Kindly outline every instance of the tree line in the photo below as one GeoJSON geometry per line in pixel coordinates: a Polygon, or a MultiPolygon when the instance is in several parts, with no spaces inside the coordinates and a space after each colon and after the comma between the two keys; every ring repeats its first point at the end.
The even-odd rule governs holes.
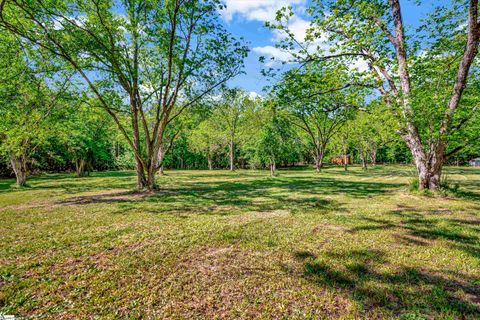
{"type": "Polygon", "coordinates": [[[14,171],[18,185],[25,185],[28,173],[36,170],[57,171],[75,170],[80,177],[93,170],[132,169],[136,171],[138,188],[152,190],[158,187],[156,176],[166,168],[268,168],[273,176],[279,166],[306,164],[320,173],[328,158],[339,157],[347,171],[350,157],[365,167],[378,162],[413,163],[417,169],[420,189],[439,189],[443,166],[448,163],[464,163],[479,152],[477,145],[479,122],[477,109],[480,101],[477,51],[479,40],[478,1],[453,1],[450,7],[439,7],[432,11],[414,33],[407,34],[399,1],[356,1],[352,0],[312,1],[307,11],[311,25],[301,40],[288,28],[294,14],[291,8],[283,8],[267,26],[282,35],[276,46],[291,55],[286,67],[265,67],[264,74],[272,82],[259,97],[229,86],[227,82],[243,72],[243,62],[249,51],[247,44],[228,33],[221,20],[222,1],[215,0],[129,0],[115,1],[77,0],[45,1],[0,0],[0,168],[4,174],[14,171]],[[367,66],[363,69],[355,66],[360,62],[367,66]]]}

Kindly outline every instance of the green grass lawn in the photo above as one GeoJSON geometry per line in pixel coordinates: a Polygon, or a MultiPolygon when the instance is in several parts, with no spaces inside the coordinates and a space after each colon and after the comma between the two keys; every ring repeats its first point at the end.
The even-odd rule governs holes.
{"type": "Polygon", "coordinates": [[[321,175],[309,170],[280,170],[280,177],[270,178],[267,171],[168,171],[166,176],[158,178],[162,190],[154,194],[132,192],[136,179],[133,172],[104,172],[80,179],[68,174],[45,175],[30,179],[28,188],[20,189],[11,188],[12,180],[0,180],[0,313],[52,319],[176,318],[203,319],[266,319],[383,318],[420,319],[480,319],[480,170],[471,168],[447,168],[449,182],[459,182],[461,191],[456,197],[427,197],[407,192],[414,170],[409,167],[372,167],[367,173],[356,167],[345,173],[341,168],[327,168],[321,175]]]}

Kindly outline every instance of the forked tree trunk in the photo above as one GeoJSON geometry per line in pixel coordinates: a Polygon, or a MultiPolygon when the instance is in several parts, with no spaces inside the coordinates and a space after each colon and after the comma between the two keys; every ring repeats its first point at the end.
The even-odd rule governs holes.
{"type": "Polygon", "coordinates": [[[273,178],[276,174],[276,165],[275,161],[271,161],[270,166],[270,173],[273,178]]]}
{"type": "Polygon", "coordinates": [[[144,173],[143,166],[137,158],[136,162],[136,166],[137,182],[137,189],[141,190],[147,187],[147,180],[144,173]]]}
{"type": "Polygon", "coordinates": [[[441,186],[441,178],[444,161],[443,157],[443,153],[439,154],[435,151],[434,151],[426,157],[431,161],[426,160],[420,167],[416,167],[419,175],[419,189],[428,189],[434,191],[438,191],[441,186]]]}
{"type": "Polygon", "coordinates": [[[322,169],[323,165],[323,161],[324,155],[325,146],[324,146],[321,145],[316,147],[316,153],[314,157],[315,163],[315,169],[317,173],[320,173],[322,169]]]}
{"type": "Polygon", "coordinates": [[[317,155],[315,158],[315,169],[317,173],[320,173],[321,171],[321,161],[319,156],[317,155]]]}
{"type": "Polygon", "coordinates": [[[436,191],[440,189],[441,180],[442,168],[441,166],[430,167],[430,168],[425,165],[421,165],[420,167],[417,167],[418,176],[419,180],[419,190],[429,190],[436,191]]]}
{"type": "Polygon", "coordinates": [[[428,153],[424,151],[420,138],[417,130],[413,130],[403,137],[411,151],[413,160],[416,167],[419,181],[419,189],[422,190],[428,189],[436,192],[440,187],[441,177],[444,161],[443,142],[439,140],[436,148],[428,151],[428,153]]]}
{"type": "MultiPolygon", "coordinates": [[[[386,35],[395,48],[398,65],[398,70],[403,96],[401,99],[402,110],[406,119],[406,132],[403,136],[412,154],[419,178],[419,188],[423,189],[438,190],[440,187],[442,170],[445,159],[445,154],[446,144],[445,137],[448,135],[454,114],[458,106],[467,83],[469,70],[478,52],[478,45],[480,37],[480,28],[478,18],[478,0],[470,0],[468,12],[468,27],[467,42],[462,56],[459,65],[453,89],[453,93],[450,98],[447,105],[439,132],[439,136],[435,142],[431,145],[429,151],[424,151],[418,129],[412,121],[413,117],[413,111],[409,103],[409,99],[411,91],[403,26],[400,3],[400,0],[390,0],[393,21],[395,28],[395,37],[391,33],[386,35]]],[[[393,90],[397,97],[396,90],[393,90]]]]}
{"type": "Polygon", "coordinates": [[[84,159],[77,159],[75,162],[76,169],[76,173],[77,177],[81,177],[85,176],[86,172],[85,170],[86,166],[86,160],[84,159]]]}
{"type": "Polygon", "coordinates": [[[11,164],[15,174],[16,178],[16,182],[17,186],[25,186],[26,182],[27,174],[27,160],[26,156],[23,154],[19,156],[13,155],[10,158],[11,164]]]}
{"type": "Polygon", "coordinates": [[[162,177],[163,176],[165,175],[164,170],[164,165],[161,165],[160,170],[159,168],[159,173],[162,177]]]}
{"type": "Polygon", "coordinates": [[[90,152],[88,152],[85,157],[86,158],[76,159],[75,163],[76,169],[76,173],[77,177],[81,177],[89,175],[90,172],[93,171],[93,154],[92,156],[90,152]]]}
{"type": "Polygon", "coordinates": [[[147,175],[147,184],[146,186],[148,191],[152,191],[158,188],[157,187],[155,180],[155,172],[156,174],[155,166],[152,166],[152,168],[148,170],[147,175]]]}

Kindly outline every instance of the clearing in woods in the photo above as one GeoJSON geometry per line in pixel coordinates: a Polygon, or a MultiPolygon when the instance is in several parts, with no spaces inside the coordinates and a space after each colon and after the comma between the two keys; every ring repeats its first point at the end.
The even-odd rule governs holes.
{"type": "Polygon", "coordinates": [[[280,170],[280,177],[270,178],[266,171],[167,171],[167,175],[158,179],[162,189],[156,193],[137,193],[132,191],[136,180],[133,172],[96,172],[90,177],[76,178],[69,174],[43,175],[29,180],[30,187],[23,189],[10,188],[14,180],[0,180],[0,313],[61,319],[72,318],[270,318],[400,318],[407,319],[438,318],[456,318],[479,319],[480,312],[480,170],[471,168],[446,168],[450,183],[460,182],[461,190],[455,197],[428,197],[409,193],[408,184],[413,175],[413,168],[398,166],[384,167],[378,166],[365,172],[356,166],[345,172],[340,168],[327,168],[320,175],[308,170],[280,170]]]}

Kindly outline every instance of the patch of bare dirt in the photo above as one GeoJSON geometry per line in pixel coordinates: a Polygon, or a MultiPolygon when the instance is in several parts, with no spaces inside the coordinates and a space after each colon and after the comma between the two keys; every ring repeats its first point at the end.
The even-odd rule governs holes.
{"type": "Polygon", "coordinates": [[[86,195],[67,198],[56,202],[56,204],[63,205],[78,205],[96,203],[108,203],[129,202],[134,200],[138,200],[152,195],[152,193],[147,192],[143,192],[128,190],[113,190],[99,194],[86,195]]]}
{"type": "Polygon", "coordinates": [[[231,221],[233,224],[240,223],[246,223],[257,220],[270,219],[270,218],[285,217],[289,215],[291,211],[287,210],[279,209],[278,210],[264,211],[252,211],[244,213],[243,213],[232,218],[231,221]]]}
{"type": "Polygon", "coordinates": [[[206,246],[194,249],[181,258],[164,280],[158,291],[158,301],[169,301],[157,306],[165,317],[180,318],[188,317],[209,319],[234,318],[244,319],[259,318],[267,314],[272,318],[280,317],[301,318],[306,314],[329,314],[335,319],[348,308],[349,302],[341,295],[327,298],[328,292],[318,287],[307,284],[296,274],[288,274],[282,267],[282,257],[272,252],[246,249],[235,245],[218,247],[206,246]]]}
{"type": "Polygon", "coordinates": [[[344,226],[328,223],[320,223],[322,224],[318,224],[312,231],[313,233],[317,233],[322,231],[323,230],[331,230],[344,232],[348,232],[350,229],[344,226]]]}
{"type": "Polygon", "coordinates": [[[4,211],[13,210],[13,211],[20,210],[25,210],[33,208],[49,207],[53,206],[51,202],[46,200],[37,200],[39,201],[34,201],[29,203],[23,204],[14,205],[10,205],[2,207],[0,207],[0,212],[4,211]]]}

